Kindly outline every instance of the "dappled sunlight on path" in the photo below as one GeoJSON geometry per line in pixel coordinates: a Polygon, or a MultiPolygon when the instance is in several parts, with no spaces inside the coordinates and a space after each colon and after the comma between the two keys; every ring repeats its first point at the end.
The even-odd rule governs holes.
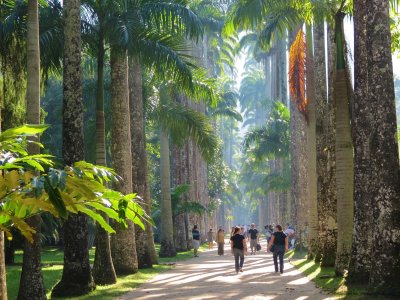
{"type": "Polygon", "coordinates": [[[271,254],[266,254],[265,249],[259,255],[245,256],[244,272],[237,274],[234,270],[234,262],[229,250],[228,243],[225,249],[225,256],[218,256],[215,249],[202,252],[200,257],[178,263],[174,269],[161,274],[129,293],[116,299],[125,300],[141,299],[145,300],[162,299],[182,299],[200,300],[215,299],[276,300],[324,300],[335,299],[320,290],[307,278],[286,261],[284,274],[280,275],[275,273],[271,254]]]}

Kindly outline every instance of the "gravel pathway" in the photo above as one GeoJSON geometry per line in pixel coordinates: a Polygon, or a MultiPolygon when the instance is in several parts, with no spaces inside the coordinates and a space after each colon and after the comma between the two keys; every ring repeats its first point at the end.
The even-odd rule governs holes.
{"type": "Polygon", "coordinates": [[[271,254],[265,252],[265,243],[260,254],[245,256],[244,272],[237,274],[234,270],[234,262],[227,243],[224,256],[217,256],[216,249],[201,252],[200,257],[177,263],[173,269],[158,275],[138,288],[116,299],[121,300],[134,300],[172,299],[176,300],[225,299],[266,300],[272,299],[287,300],[326,300],[335,298],[317,288],[313,282],[303,275],[289,263],[285,260],[285,272],[281,275],[275,273],[271,254]]]}

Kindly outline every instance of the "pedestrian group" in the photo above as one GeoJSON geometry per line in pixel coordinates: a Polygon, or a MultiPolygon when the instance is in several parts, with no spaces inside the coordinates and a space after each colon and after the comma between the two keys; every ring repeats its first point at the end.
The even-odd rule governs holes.
{"type": "MultiPolygon", "coordinates": [[[[250,255],[254,255],[262,249],[259,242],[260,238],[260,234],[253,222],[247,231],[245,225],[232,227],[230,235],[231,254],[234,256],[235,266],[236,273],[243,272],[244,258],[248,253],[247,244],[248,241],[250,245],[250,255]]],[[[281,225],[267,225],[264,227],[265,231],[265,235],[267,242],[267,251],[273,252],[273,259],[276,273],[282,274],[284,270],[284,254],[290,249],[294,248],[295,241],[294,228],[289,224],[284,232],[281,225]]],[[[221,226],[215,236],[211,227],[207,233],[208,248],[212,250],[215,241],[218,246],[218,255],[220,256],[224,255],[225,232],[221,226]]],[[[198,251],[200,244],[201,235],[196,224],[194,226],[192,232],[194,253],[194,257],[198,257],[198,251]]]]}

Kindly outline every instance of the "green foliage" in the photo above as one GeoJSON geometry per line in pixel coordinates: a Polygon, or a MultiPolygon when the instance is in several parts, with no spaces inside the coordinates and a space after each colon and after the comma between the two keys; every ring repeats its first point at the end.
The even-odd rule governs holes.
{"type": "Polygon", "coordinates": [[[289,189],[291,185],[290,141],[290,118],[288,109],[281,102],[275,102],[273,108],[265,126],[251,130],[246,135],[243,142],[243,147],[246,157],[242,165],[241,177],[242,181],[245,185],[244,191],[251,201],[254,207],[258,205],[259,199],[266,196],[268,192],[273,191],[283,192],[289,189]],[[276,160],[279,164],[279,168],[271,168],[270,161],[276,160]]]}
{"type": "MultiPolygon", "coordinates": [[[[208,117],[198,111],[167,100],[161,102],[153,113],[153,118],[160,124],[162,129],[168,131],[173,142],[179,146],[183,145],[188,140],[186,139],[191,138],[199,148],[202,155],[205,159],[211,161],[218,146],[218,139],[215,134],[211,125],[208,117]]],[[[161,95],[164,93],[161,90],[161,95]]]]}
{"type": "Polygon", "coordinates": [[[127,228],[127,219],[144,228],[143,221],[152,222],[145,212],[135,200],[136,194],[124,195],[116,191],[104,188],[107,183],[120,180],[118,176],[112,169],[96,166],[86,162],[77,162],[72,166],[67,166],[61,170],[53,168],[54,164],[50,155],[28,155],[26,148],[29,141],[26,137],[32,137],[43,132],[47,127],[43,125],[25,125],[18,128],[8,130],[0,135],[0,169],[2,173],[0,177],[0,228],[11,238],[10,227],[16,227],[30,241],[34,230],[23,220],[35,214],[46,212],[58,217],[66,218],[71,213],[84,213],[97,222],[106,230],[111,233],[115,232],[98,212],[104,212],[108,217],[117,221],[123,226],[127,228]]]}
{"type": "Polygon", "coordinates": [[[243,144],[245,149],[249,149],[251,145],[255,145],[252,151],[257,159],[266,158],[279,158],[288,157],[290,152],[290,118],[288,109],[280,102],[275,102],[273,109],[265,127],[264,127],[250,131],[246,134],[243,144]]]}

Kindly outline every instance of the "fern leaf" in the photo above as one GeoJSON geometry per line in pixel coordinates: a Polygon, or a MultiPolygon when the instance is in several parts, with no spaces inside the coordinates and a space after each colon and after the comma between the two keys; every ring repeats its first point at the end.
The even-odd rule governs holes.
{"type": "Polygon", "coordinates": [[[305,85],[306,63],[306,48],[304,32],[300,29],[295,40],[292,45],[290,49],[289,65],[289,76],[290,94],[292,99],[296,104],[300,112],[307,118],[307,100],[305,94],[305,85]]]}

